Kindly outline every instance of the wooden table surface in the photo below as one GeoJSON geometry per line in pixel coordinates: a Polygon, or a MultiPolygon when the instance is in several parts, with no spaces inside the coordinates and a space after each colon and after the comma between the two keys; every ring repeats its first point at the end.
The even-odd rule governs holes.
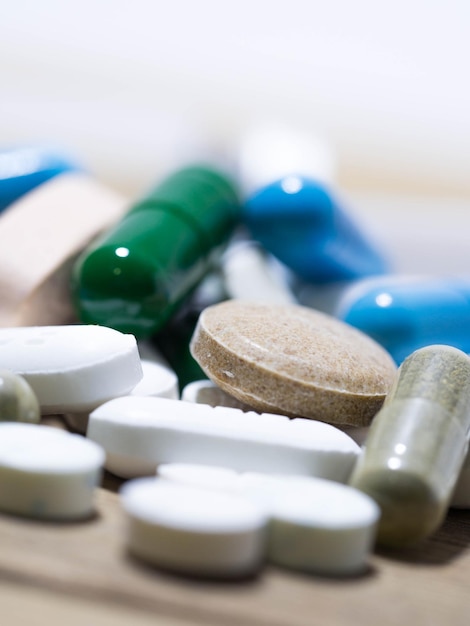
{"type": "Polygon", "coordinates": [[[238,626],[349,626],[468,625],[467,605],[470,587],[470,512],[452,510],[439,532],[422,544],[406,551],[373,554],[366,573],[357,577],[336,579],[300,574],[267,565],[256,579],[228,582],[195,580],[168,574],[140,563],[126,552],[126,520],[116,492],[120,482],[107,474],[96,496],[96,514],[93,519],[79,523],[42,523],[6,515],[0,516],[0,625],[5,626],[66,624],[70,626],[144,626],[148,625],[189,626],[203,625],[238,626]]]}

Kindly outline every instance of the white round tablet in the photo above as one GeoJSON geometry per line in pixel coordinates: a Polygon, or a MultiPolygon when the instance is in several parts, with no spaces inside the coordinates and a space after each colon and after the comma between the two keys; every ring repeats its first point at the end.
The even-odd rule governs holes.
{"type": "Polygon", "coordinates": [[[253,473],[242,476],[239,493],[258,504],[270,518],[268,542],[268,558],[272,562],[285,567],[313,573],[331,575],[346,575],[358,573],[365,569],[367,559],[373,548],[380,511],[376,503],[367,495],[351,487],[327,480],[308,477],[285,477],[265,476],[253,473]]]}
{"type": "Polygon", "coordinates": [[[214,576],[226,578],[254,575],[264,560],[266,518],[257,506],[242,498],[213,491],[183,486],[154,478],[142,478],[129,481],[121,489],[121,502],[130,519],[128,544],[130,552],[155,566],[186,574],[202,576],[214,576]]]}
{"type": "Polygon", "coordinates": [[[93,511],[93,498],[94,490],[101,478],[101,471],[105,458],[104,452],[100,446],[82,437],[51,427],[32,424],[16,423],[0,423],[0,511],[40,519],[70,520],[88,517],[93,511]]]}
{"type": "Polygon", "coordinates": [[[157,474],[159,478],[194,487],[206,488],[228,492],[233,491],[237,486],[240,476],[235,470],[225,467],[180,463],[162,463],[157,468],[157,474]]]}

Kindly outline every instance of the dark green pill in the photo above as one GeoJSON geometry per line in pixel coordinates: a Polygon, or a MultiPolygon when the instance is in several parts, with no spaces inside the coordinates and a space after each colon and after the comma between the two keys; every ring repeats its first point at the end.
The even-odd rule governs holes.
{"type": "Polygon", "coordinates": [[[215,264],[239,219],[241,209],[236,192],[230,181],[215,170],[202,167],[189,167],[175,173],[166,179],[132,208],[117,225],[92,244],[78,259],[73,270],[72,289],[78,314],[83,323],[94,323],[114,328],[125,333],[131,333],[140,338],[148,337],[162,328],[215,264]]]}

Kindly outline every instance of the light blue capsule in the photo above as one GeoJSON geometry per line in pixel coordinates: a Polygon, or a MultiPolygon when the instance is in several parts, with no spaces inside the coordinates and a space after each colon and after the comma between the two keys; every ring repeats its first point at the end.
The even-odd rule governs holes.
{"type": "Polygon", "coordinates": [[[337,317],[365,332],[386,348],[398,364],[417,349],[434,344],[441,344],[453,346],[470,354],[470,279],[423,276],[390,275],[358,281],[346,291],[340,300],[336,312],[337,317]]]}
{"type": "Polygon", "coordinates": [[[245,202],[243,218],[254,239],[258,240],[262,245],[301,278],[311,283],[324,283],[361,278],[386,272],[388,268],[386,260],[377,250],[328,188],[310,178],[298,176],[287,176],[259,190],[245,202]]]}
{"type": "Polygon", "coordinates": [[[79,169],[78,165],[61,153],[50,148],[37,146],[23,146],[0,150],[0,212],[26,193],[60,173],[79,169]]]}

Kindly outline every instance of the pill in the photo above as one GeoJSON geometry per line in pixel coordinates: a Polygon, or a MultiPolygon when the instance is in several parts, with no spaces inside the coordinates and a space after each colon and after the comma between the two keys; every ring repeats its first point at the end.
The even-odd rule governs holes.
{"type": "Polygon", "coordinates": [[[58,325],[75,322],[76,318],[70,295],[70,279],[72,263],[78,254],[99,232],[121,216],[125,207],[125,201],[120,195],[100,184],[84,174],[68,172],[56,176],[24,196],[2,213],[0,223],[0,291],[2,302],[0,313],[0,326],[58,325]]]}
{"type": "Polygon", "coordinates": [[[361,449],[347,435],[330,425],[312,420],[290,419],[282,415],[249,413],[228,407],[217,407],[156,397],[132,397],[126,396],[104,403],[90,414],[87,436],[107,450],[106,468],[113,473],[126,478],[154,473],[160,463],[178,462],[226,466],[241,471],[252,471],[314,475],[345,483],[361,449]]]}
{"type": "Polygon", "coordinates": [[[317,419],[332,423],[366,426],[379,409],[393,381],[396,367],[388,353],[374,341],[359,331],[325,314],[296,305],[266,305],[243,301],[231,300],[207,308],[202,312],[190,344],[191,353],[209,378],[229,394],[258,410],[317,419]]]}
{"type": "Polygon", "coordinates": [[[149,342],[157,348],[175,372],[178,378],[180,389],[193,381],[205,378],[205,374],[192,356],[189,349],[189,343],[197,323],[200,314],[204,308],[227,298],[226,292],[219,272],[215,270],[206,276],[193,293],[188,297],[162,329],[151,337],[149,342]]]}
{"type": "Polygon", "coordinates": [[[109,328],[91,325],[59,326],[0,328],[0,362],[2,366],[24,377],[35,393],[43,414],[90,410],[108,399],[130,392],[142,377],[142,368],[135,338],[131,335],[126,335],[109,328]]]}
{"type": "Polygon", "coordinates": [[[40,519],[73,520],[90,516],[94,510],[93,499],[94,491],[100,480],[104,456],[103,450],[99,446],[83,437],[52,427],[33,424],[7,423],[3,421],[0,425],[0,511],[40,519]]]}
{"type": "Polygon", "coordinates": [[[101,324],[132,333],[139,338],[148,337],[161,329],[208,272],[215,262],[239,218],[240,209],[236,193],[229,180],[214,170],[201,167],[191,167],[178,171],[164,180],[146,197],[132,207],[122,220],[85,251],[74,267],[73,290],[78,314],[82,322],[101,324]]]}
{"type": "Polygon", "coordinates": [[[7,421],[17,422],[38,423],[40,419],[40,407],[36,396],[31,387],[24,378],[8,370],[1,369],[0,372],[0,422],[7,421]]]}
{"type": "Polygon", "coordinates": [[[287,275],[278,269],[256,242],[242,241],[230,246],[222,259],[221,269],[224,279],[226,291],[229,297],[262,302],[262,303],[285,304],[295,303],[295,298],[287,283],[287,275]]]}
{"type": "Polygon", "coordinates": [[[263,563],[264,557],[266,519],[260,509],[247,500],[236,496],[159,481],[154,478],[140,478],[128,482],[120,489],[120,499],[129,519],[128,546],[131,553],[153,565],[179,573],[192,575],[225,578],[235,578],[255,575],[263,563]]]}
{"type": "MultiPolygon", "coordinates": [[[[142,378],[130,392],[131,396],[153,396],[179,399],[178,379],[172,370],[164,364],[144,359],[141,359],[142,374],[142,378]]],[[[69,413],[64,416],[69,426],[74,430],[85,435],[87,429],[89,417],[89,412],[85,413],[69,413]]]]}
{"type": "Polygon", "coordinates": [[[246,411],[253,409],[244,403],[238,400],[224,391],[210,380],[206,379],[204,380],[194,381],[183,388],[181,395],[181,400],[190,402],[194,402],[203,404],[207,404],[213,407],[222,406],[236,408],[246,411]]]}
{"type": "Polygon", "coordinates": [[[351,212],[344,208],[342,201],[327,187],[308,177],[289,175],[262,188],[247,199],[243,208],[243,220],[253,238],[288,267],[299,277],[308,282],[321,283],[349,280],[388,272],[388,262],[374,246],[357,219],[353,219],[351,212]]]}
{"type": "Polygon", "coordinates": [[[380,512],[375,502],[368,496],[353,488],[323,479],[290,475],[280,476],[251,473],[236,474],[226,468],[179,464],[163,464],[158,467],[158,478],[180,484],[236,494],[249,500],[261,508],[269,520],[267,544],[267,559],[278,565],[310,573],[334,575],[357,574],[364,570],[374,545],[377,524],[380,512]]]}
{"type": "Polygon", "coordinates": [[[456,508],[470,508],[470,454],[468,449],[467,453],[451,498],[450,506],[456,508]]]}
{"type": "Polygon", "coordinates": [[[465,457],[470,423],[470,357],[454,347],[434,345],[417,350],[402,363],[393,388],[383,407],[374,419],[363,452],[351,476],[350,484],[370,495],[379,504],[382,513],[378,534],[378,541],[384,545],[407,545],[427,537],[437,529],[444,518],[465,457]]]}
{"type": "Polygon", "coordinates": [[[367,333],[388,350],[398,364],[418,348],[433,344],[444,344],[451,345],[465,352],[470,352],[470,337],[468,331],[470,319],[470,282],[466,278],[410,275],[392,275],[358,281],[346,290],[337,305],[336,315],[341,319],[367,333]]]}
{"type": "Polygon", "coordinates": [[[47,146],[14,146],[16,147],[5,148],[0,151],[0,212],[31,190],[57,175],[69,171],[79,168],[69,157],[59,151],[47,146]]]}
{"type": "Polygon", "coordinates": [[[274,181],[289,175],[301,175],[310,176],[319,181],[330,183],[334,180],[336,173],[334,154],[330,146],[319,134],[279,123],[270,122],[254,125],[243,132],[234,151],[235,159],[235,167],[242,192],[247,196],[274,181]]]}

